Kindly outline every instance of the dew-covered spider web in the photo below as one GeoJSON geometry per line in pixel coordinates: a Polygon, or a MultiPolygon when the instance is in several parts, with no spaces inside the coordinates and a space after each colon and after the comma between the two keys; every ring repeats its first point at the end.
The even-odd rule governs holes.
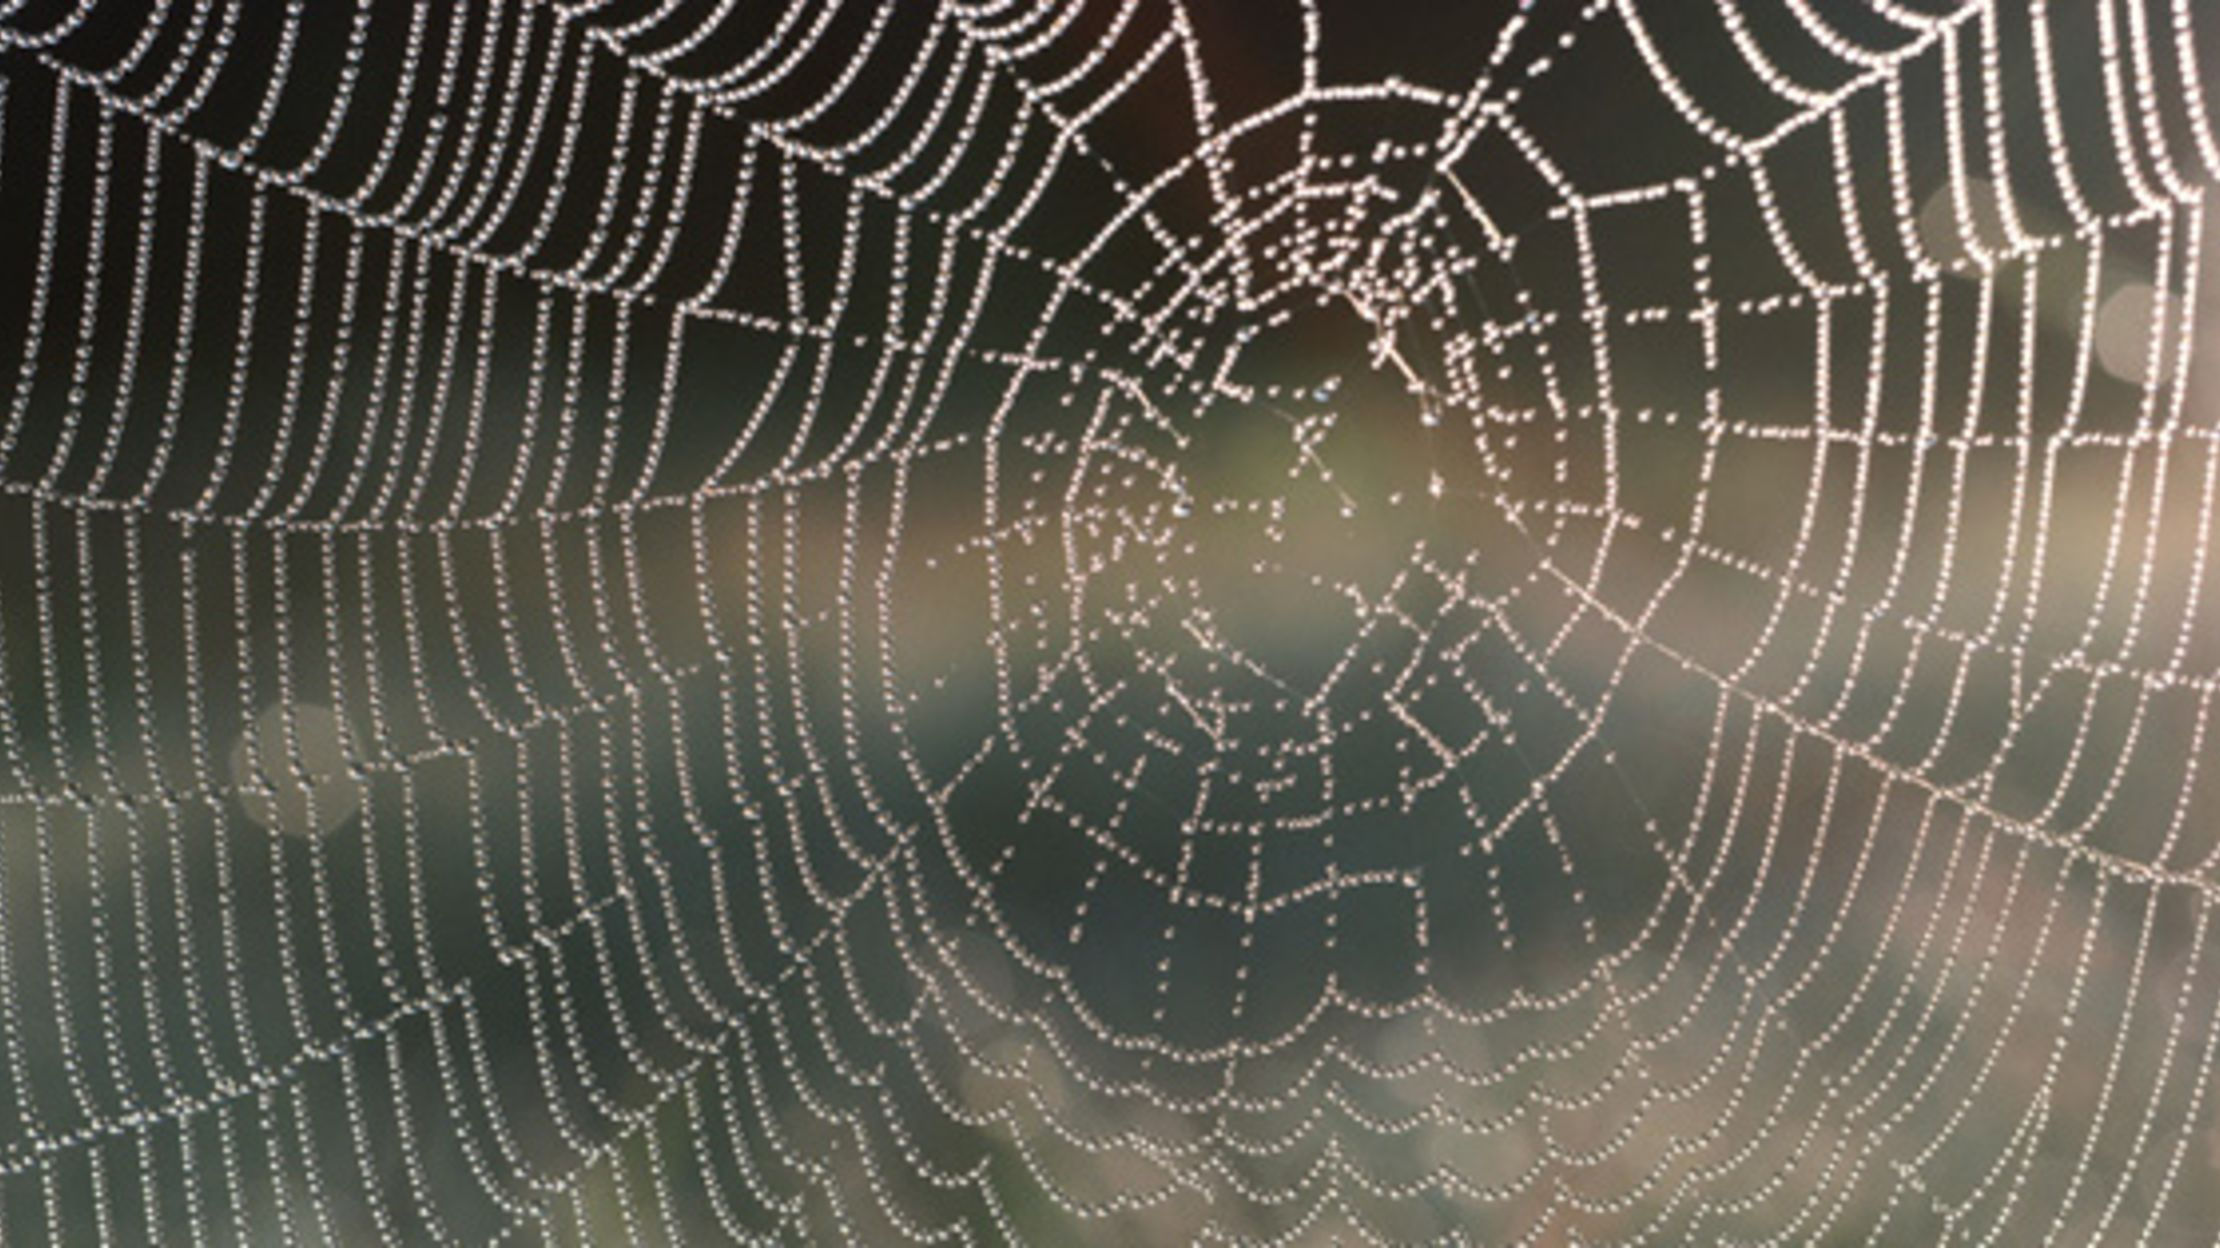
{"type": "Polygon", "coordinates": [[[2215,248],[2207,236],[2220,14],[2201,0],[482,0],[0,0],[0,1233],[9,1242],[2190,1243],[2220,1222],[2216,530],[2215,248]]]}

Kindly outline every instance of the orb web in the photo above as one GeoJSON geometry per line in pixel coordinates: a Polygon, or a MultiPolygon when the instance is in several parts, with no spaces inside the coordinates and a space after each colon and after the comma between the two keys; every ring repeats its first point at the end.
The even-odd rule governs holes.
{"type": "Polygon", "coordinates": [[[2215,1224],[2212,706],[2220,651],[2207,569],[2220,468],[2203,356],[2214,24],[2188,0],[1710,0],[1400,6],[1166,1],[426,4],[0,3],[0,355],[18,362],[0,418],[0,1227],[10,1239],[181,1242],[2173,1242],[2215,1224]]]}

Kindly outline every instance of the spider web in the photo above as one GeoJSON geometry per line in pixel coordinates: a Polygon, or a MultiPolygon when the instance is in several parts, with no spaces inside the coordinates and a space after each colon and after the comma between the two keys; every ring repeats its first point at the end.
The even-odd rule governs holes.
{"type": "Polygon", "coordinates": [[[2187,0],[1748,0],[1412,5],[1091,0],[487,3],[0,2],[0,355],[20,362],[0,417],[0,1232],[20,1241],[739,1241],[2178,1242],[2220,1222],[2211,715],[2220,643],[2208,573],[2220,455],[2196,345],[2207,291],[2204,187],[2220,160],[2203,86],[2215,25],[2187,0]]]}

